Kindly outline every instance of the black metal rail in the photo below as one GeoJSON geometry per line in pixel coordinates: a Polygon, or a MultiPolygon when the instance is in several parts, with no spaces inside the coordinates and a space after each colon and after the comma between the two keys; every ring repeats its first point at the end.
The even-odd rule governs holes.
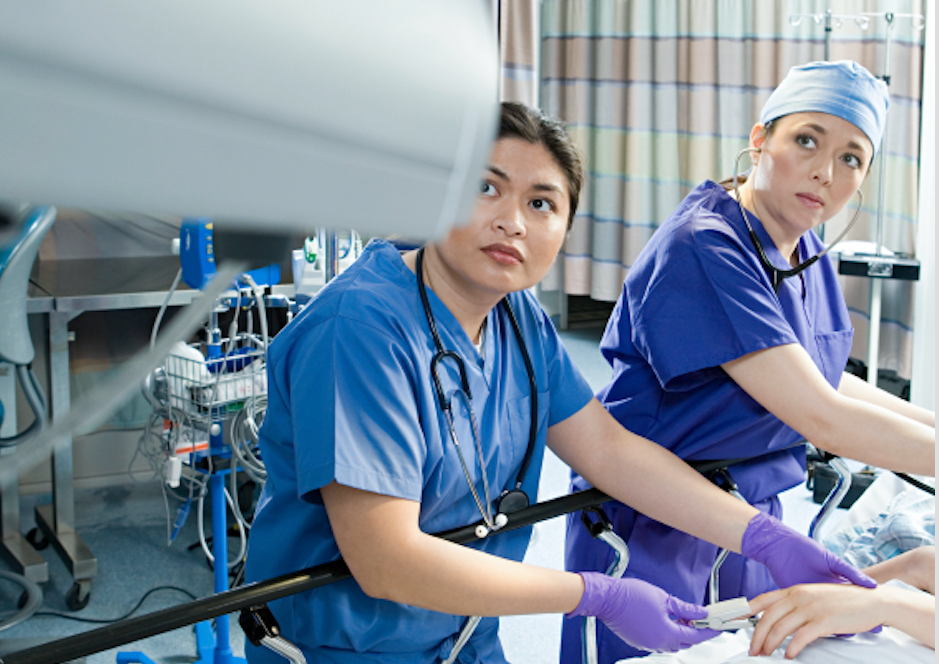
{"type": "MultiPolygon", "coordinates": [[[[294,594],[317,588],[352,576],[342,559],[237,588],[141,616],[120,621],[92,630],[8,655],[0,659],[0,664],[58,664],[144,639],[162,633],[260,605],[294,594]]],[[[489,536],[495,536],[569,513],[600,505],[612,499],[599,489],[591,488],[534,505],[509,515],[507,525],[489,536]]],[[[459,544],[465,544],[477,541],[475,530],[478,523],[435,534],[440,538],[459,544]]],[[[744,458],[714,461],[688,461],[689,465],[702,474],[749,460],[744,458]]],[[[902,479],[934,495],[933,488],[904,474],[896,473],[902,479]]]]}
{"type": "MultiPolygon", "coordinates": [[[[350,572],[342,559],[230,590],[202,599],[121,621],[4,656],[0,664],[58,664],[124,645],[162,633],[256,606],[297,593],[313,589],[351,577],[350,572]]],[[[522,511],[509,514],[506,526],[489,536],[495,536],[565,514],[608,502],[610,497],[597,489],[589,489],[530,506],[522,511]]],[[[460,544],[466,544],[477,540],[475,524],[436,534],[440,538],[460,544]]]]}

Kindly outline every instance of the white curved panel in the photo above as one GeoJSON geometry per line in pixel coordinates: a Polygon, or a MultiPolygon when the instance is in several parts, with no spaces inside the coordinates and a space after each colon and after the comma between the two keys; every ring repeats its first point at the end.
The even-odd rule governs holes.
{"type": "Polygon", "coordinates": [[[34,0],[0,5],[0,198],[78,207],[224,218],[251,226],[306,230],[313,226],[351,227],[366,233],[396,233],[417,237],[438,236],[468,212],[496,130],[498,62],[488,2],[419,0],[271,0],[253,3],[220,1],[140,3],[121,0],[34,0]]]}

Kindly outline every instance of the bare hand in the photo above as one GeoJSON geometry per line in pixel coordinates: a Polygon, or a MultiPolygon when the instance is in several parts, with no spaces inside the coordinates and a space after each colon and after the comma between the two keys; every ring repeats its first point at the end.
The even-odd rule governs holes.
{"type": "Polygon", "coordinates": [[[807,644],[823,636],[866,632],[886,622],[887,604],[882,596],[881,588],[870,589],[848,584],[806,584],[764,594],[750,601],[750,606],[754,613],[762,611],[762,616],[754,631],[749,652],[750,656],[769,655],[779,647],[788,635],[794,634],[785,652],[787,658],[795,658],[807,644]]]}

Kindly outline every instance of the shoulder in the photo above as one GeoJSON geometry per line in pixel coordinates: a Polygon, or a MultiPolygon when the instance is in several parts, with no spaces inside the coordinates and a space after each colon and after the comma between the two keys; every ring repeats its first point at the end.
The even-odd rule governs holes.
{"type": "Polygon", "coordinates": [[[413,273],[407,268],[395,247],[385,241],[373,240],[350,267],[327,284],[277,337],[271,345],[272,359],[276,360],[278,353],[318,335],[353,334],[366,334],[392,337],[406,334],[414,315],[417,299],[413,273]]]}
{"type": "Polygon", "coordinates": [[[723,247],[731,247],[737,252],[746,248],[744,226],[736,201],[717,183],[706,181],[690,192],[664,223],[655,232],[627,277],[627,283],[644,283],[649,279],[657,280],[669,274],[675,276],[686,275],[723,247]]]}
{"type": "Polygon", "coordinates": [[[736,202],[721,185],[707,180],[689,194],[665,224],[675,226],[677,237],[696,244],[704,244],[722,237],[731,237],[736,239],[739,235],[741,222],[739,208],[736,202]]]}

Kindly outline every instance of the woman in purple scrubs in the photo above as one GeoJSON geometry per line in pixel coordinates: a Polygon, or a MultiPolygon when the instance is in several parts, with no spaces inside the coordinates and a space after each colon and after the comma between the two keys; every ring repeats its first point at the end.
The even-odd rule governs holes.
{"type": "MultiPolygon", "coordinates": [[[[858,192],[881,141],[888,103],[886,85],[856,63],[846,61],[794,67],[768,100],[750,137],[751,172],[726,183],[705,182],[693,191],[655,233],[629,273],[600,345],[613,370],[612,380],[597,397],[626,429],[659,443],[686,460],[750,459],[730,466],[728,471],[744,498],[763,512],[782,518],[777,494],[803,481],[805,473],[804,439],[831,453],[898,471],[934,475],[935,413],[913,406],[844,372],[854,334],[833,266],[813,229],[838,214],[858,192]]],[[[672,529],[616,501],[604,507],[617,533],[629,544],[630,560],[625,577],[644,579],[685,600],[701,604],[741,596],[753,597],[776,586],[764,566],[733,554],[720,570],[720,598],[706,597],[707,581],[718,550],[713,545],[672,529]]],[[[569,571],[606,570],[613,556],[612,548],[590,537],[577,518],[568,519],[566,561],[569,571]]],[[[601,664],[646,654],[619,641],[601,627],[599,642],[601,664]]],[[[580,621],[566,620],[561,661],[571,664],[581,662],[580,621]]],[[[589,484],[575,473],[571,489],[585,489],[589,484]]]]}

